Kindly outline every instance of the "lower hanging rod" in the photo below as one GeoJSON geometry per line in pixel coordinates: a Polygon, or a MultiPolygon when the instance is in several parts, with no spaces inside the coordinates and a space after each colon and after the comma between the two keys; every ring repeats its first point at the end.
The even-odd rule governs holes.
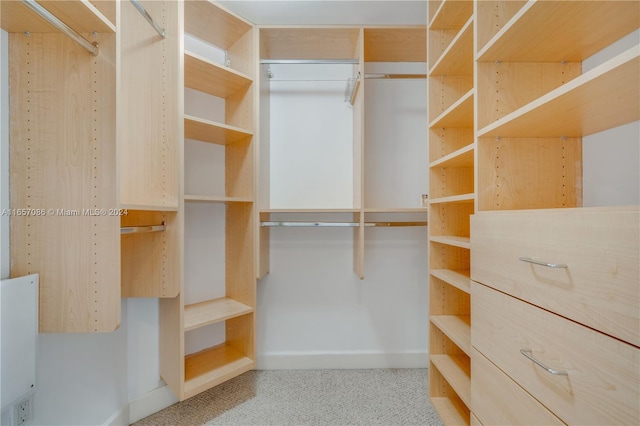
{"type": "Polygon", "coordinates": [[[123,227],[120,228],[120,233],[123,235],[127,234],[140,233],[158,232],[166,230],[166,226],[164,222],[160,225],[137,226],[123,227]]]}
{"type": "MultiPolygon", "coordinates": [[[[360,222],[311,222],[289,221],[265,221],[260,223],[262,227],[353,227],[360,227],[360,222]]],[[[364,222],[364,227],[388,227],[427,226],[428,222],[364,222]]]]}
{"type": "Polygon", "coordinates": [[[21,0],[24,4],[41,17],[73,40],[92,54],[92,55],[97,56],[99,52],[99,47],[97,43],[92,43],[83,37],[61,20],[39,4],[34,0],[21,0]]]}
{"type": "Polygon", "coordinates": [[[359,59],[261,59],[260,62],[262,64],[300,64],[304,65],[313,64],[333,64],[338,65],[342,64],[347,65],[355,65],[359,64],[359,59]]]}

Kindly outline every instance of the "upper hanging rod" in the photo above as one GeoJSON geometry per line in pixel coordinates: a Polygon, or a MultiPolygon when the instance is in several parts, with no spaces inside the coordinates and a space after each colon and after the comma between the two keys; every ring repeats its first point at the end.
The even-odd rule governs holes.
{"type": "MultiPolygon", "coordinates": [[[[360,222],[312,222],[290,221],[265,221],[261,223],[261,227],[360,227],[360,222]]],[[[428,222],[364,222],[364,227],[390,227],[413,226],[427,226],[428,222]]]]}
{"type": "Polygon", "coordinates": [[[99,52],[99,47],[97,43],[92,43],[86,39],[50,12],[39,4],[34,0],[22,0],[23,3],[33,11],[55,27],[91,53],[92,55],[97,56],[99,52]]]}
{"type": "Polygon", "coordinates": [[[155,21],[149,14],[144,7],[140,4],[139,0],[130,0],[131,2],[136,8],[140,13],[163,39],[166,37],[166,30],[159,25],[155,21]]]}
{"type": "Polygon", "coordinates": [[[359,64],[359,59],[261,59],[260,62],[262,64],[334,64],[355,65],[359,64]]]}
{"type": "Polygon", "coordinates": [[[144,233],[164,231],[166,230],[166,226],[164,223],[160,225],[139,226],[121,227],[120,229],[120,233],[123,234],[144,233]]]}

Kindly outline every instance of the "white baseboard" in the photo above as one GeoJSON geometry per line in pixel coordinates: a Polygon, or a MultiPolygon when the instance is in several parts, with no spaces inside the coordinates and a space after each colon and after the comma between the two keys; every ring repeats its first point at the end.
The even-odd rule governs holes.
{"type": "Polygon", "coordinates": [[[136,422],[146,417],[172,405],[178,402],[178,399],[169,386],[166,385],[155,389],[130,402],[129,405],[129,424],[136,422]]]}
{"type": "Polygon", "coordinates": [[[125,406],[125,407],[115,413],[107,420],[103,424],[103,426],[130,426],[130,419],[129,406],[125,406]]]}
{"type": "Polygon", "coordinates": [[[369,352],[324,353],[304,352],[285,352],[258,354],[257,369],[262,370],[297,369],[363,369],[386,368],[428,368],[428,352],[423,352],[413,352],[391,353],[369,352]]]}

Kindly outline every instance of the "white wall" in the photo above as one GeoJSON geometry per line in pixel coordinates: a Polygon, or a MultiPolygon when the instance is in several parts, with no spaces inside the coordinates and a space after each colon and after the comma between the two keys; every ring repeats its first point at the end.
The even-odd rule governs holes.
{"type": "MultiPolygon", "coordinates": [[[[640,121],[629,124],[584,137],[583,142],[583,203],[584,207],[593,206],[640,205],[640,121]]],[[[589,58],[583,61],[583,72],[587,71],[618,54],[630,48],[640,49],[640,30],[637,30],[589,58]]]]}

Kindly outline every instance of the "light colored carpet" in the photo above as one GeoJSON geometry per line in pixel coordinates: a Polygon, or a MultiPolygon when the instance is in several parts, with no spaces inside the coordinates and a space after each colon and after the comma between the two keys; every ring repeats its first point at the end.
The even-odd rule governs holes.
{"type": "Polygon", "coordinates": [[[251,371],[135,423],[136,426],[153,425],[302,425],[325,426],[356,425],[429,425],[438,426],[443,425],[428,399],[427,369],[364,369],[360,370],[295,370],[251,371]]]}

